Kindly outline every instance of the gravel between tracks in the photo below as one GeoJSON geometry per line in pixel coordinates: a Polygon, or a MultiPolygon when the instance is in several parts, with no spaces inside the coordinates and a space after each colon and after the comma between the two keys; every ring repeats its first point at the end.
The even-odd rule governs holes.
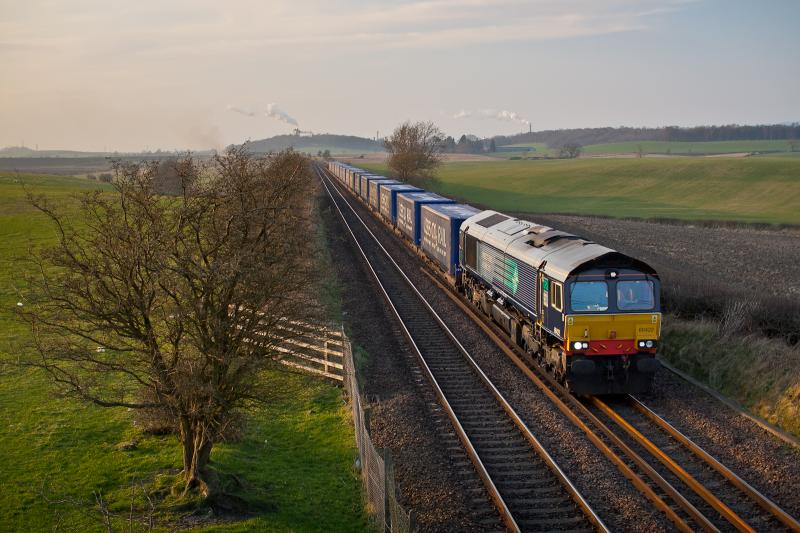
{"type": "Polygon", "coordinates": [[[320,204],[327,240],[341,292],[344,321],[354,346],[361,348],[369,355],[362,369],[364,394],[371,402],[370,433],[376,447],[390,449],[395,465],[395,478],[400,489],[399,498],[402,504],[414,511],[416,520],[422,531],[480,531],[470,511],[469,496],[462,490],[463,484],[453,474],[448,453],[439,439],[424,396],[420,394],[411,377],[404,352],[405,342],[379,292],[342,222],[323,189],[320,204]]]}
{"type": "Polygon", "coordinates": [[[660,531],[671,530],[672,526],[619,472],[585,437],[583,433],[564,417],[536,387],[452,301],[421,272],[419,259],[393,235],[389,238],[389,230],[375,220],[362,204],[347,196],[362,217],[408,275],[504,395],[584,496],[613,531],[660,531]]]}
{"type": "MultiPolygon", "coordinates": [[[[754,286],[766,289],[773,287],[800,295],[800,229],[766,229],[698,226],[580,216],[519,214],[519,216],[594,239],[604,244],[645,259],[659,270],[671,275],[712,276],[743,292],[751,292],[754,286]],[[771,283],[776,277],[781,280],[781,284],[771,283]]],[[[784,443],[701,390],[666,370],[657,375],[652,394],[641,399],[649,406],[745,480],[795,517],[800,517],[800,450],[784,443]]]]}
{"type": "Polygon", "coordinates": [[[796,518],[800,516],[800,450],[785,443],[693,385],[668,371],[662,371],[657,374],[652,394],[640,396],[640,400],[747,482],[796,518]]]}

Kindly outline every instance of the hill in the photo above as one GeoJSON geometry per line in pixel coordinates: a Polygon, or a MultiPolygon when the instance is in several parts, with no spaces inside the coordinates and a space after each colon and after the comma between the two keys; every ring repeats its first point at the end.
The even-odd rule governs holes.
{"type": "MultiPolygon", "coordinates": [[[[782,224],[800,224],[800,182],[796,179],[800,171],[800,157],[708,158],[672,156],[659,158],[586,158],[569,160],[450,162],[444,163],[438,173],[439,180],[433,188],[438,192],[467,201],[510,212],[593,214],[617,217],[664,218],[782,224]]],[[[385,172],[386,166],[365,164],[370,169],[385,172]]]]}
{"type": "Polygon", "coordinates": [[[0,148],[0,158],[49,158],[53,157],[62,158],[102,157],[110,154],[99,152],[88,152],[69,150],[37,150],[22,146],[12,146],[8,147],[0,148]]]}
{"type": "Polygon", "coordinates": [[[249,142],[247,146],[249,150],[255,153],[262,153],[273,152],[291,148],[297,151],[315,153],[326,149],[335,154],[347,154],[384,151],[383,142],[355,136],[332,134],[317,134],[308,136],[294,135],[280,135],[265,139],[249,142]]]}

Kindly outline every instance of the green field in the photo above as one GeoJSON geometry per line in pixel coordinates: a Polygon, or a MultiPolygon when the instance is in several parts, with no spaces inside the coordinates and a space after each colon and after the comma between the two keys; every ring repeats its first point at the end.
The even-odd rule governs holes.
{"type": "MultiPolygon", "coordinates": [[[[132,424],[131,414],[123,409],[104,409],[53,396],[51,386],[39,371],[21,369],[12,364],[20,342],[27,338],[27,329],[13,318],[30,247],[54,242],[55,234],[45,220],[26,203],[22,187],[14,175],[0,174],[0,451],[0,470],[4,477],[0,493],[0,523],[4,531],[51,531],[57,511],[66,517],[61,530],[100,531],[98,516],[84,517],[79,506],[47,504],[43,492],[53,499],[91,500],[93,491],[101,491],[116,511],[125,511],[130,482],[157,483],[160,475],[175,473],[181,465],[176,438],[140,435],[132,424]],[[138,437],[138,449],[122,452],[117,445],[138,437]]],[[[247,497],[259,511],[247,520],[205,527],[202,531],[365,531],[370,529],[361,501],[358,477],[353,468],[355,449],[353,435],[339,389],[321,380],[272,370],[263,376],[274,384],[275,400],[266,407],[252,412],[241,442],[216,445],[212,457],[219,470],[237,473],[245,484],[247,497]]],[[[20,181],[50,197],[61,206],[70,206],[72,193],[99,185],[84,179],[37,176],[23,176],[20,181]]]]}
{"type": "MultiPolygon", "coordinates": [[[[800,224],[800,157],[722,158],[671,157],[667,158],[595,158],[568,160],[447,162],[438,171],[439,182],[433,187],[440,193],[503,211],[593,214],[619,217],[670,218],[689,220],[723,220],[748,222],[800,224]]],[[[370,169],[386,173],[386,165],[369,165],[370,169]]]]}
{"type": "MultiPolygon", "coordinates": [[[[746,140],[742,141],[677,142],[657,141],[638,141],[588,145],[583,148],[583,153],[587,155],[631,153],[638,153],[641,147],[642,153],[651,154],[692,155],[709,154],[722,154],[752,152],[791,152],[791,146],[788,140],[746,140]]],[[[795,149],[800,151],[800,142],[795,149]]]]}
{"type": "Polygon", "coordinates": [[[522,157],[526,158],[533,157],[558,157],[558,150],[554,150],[544,143],[520,143],[518,144],[507,145],[510,147],[519,148],[527,148],[530,150],[522,151],[511,151],[507,152],[501,151],[485,154],[493,157],[507,159],[514,157],[522,157]]]}

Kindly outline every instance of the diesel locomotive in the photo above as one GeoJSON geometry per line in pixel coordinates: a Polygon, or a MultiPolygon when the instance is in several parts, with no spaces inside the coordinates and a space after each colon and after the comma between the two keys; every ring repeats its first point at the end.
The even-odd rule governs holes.
{"type": "Polygon", "coordinates": [[[660,281],[657,272],[646,263],[591,241],[550,227],[519,219],[491,210],[481,210],[336,161],[330,161],[327,169],[374,212],[377,218],[398,231],[414,249],[476,307],[502,328],[513,342],[531,355],[575,395],[595,395],[647,392],[660,365],[655,356],[661,332],[660,281]]]}

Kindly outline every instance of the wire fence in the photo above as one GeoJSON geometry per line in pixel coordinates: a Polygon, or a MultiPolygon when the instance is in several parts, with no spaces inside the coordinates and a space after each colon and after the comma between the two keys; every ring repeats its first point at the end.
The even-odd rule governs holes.
{"type": "Polygon", "coordinates": [[[410,533],[417,530],[412,511],[406,511],[397,500],[394,472],[394,467],[389,450],[382,450],[375,447],[369,435],[369,406],[365,404],[359,388],[353,357],[352,346],[343,331],[341,335],[343,353],[344,387],[352,408],[362,481],[365,489],[368,511],[375,521],[379,531],[397,533],[410,533]]]}

